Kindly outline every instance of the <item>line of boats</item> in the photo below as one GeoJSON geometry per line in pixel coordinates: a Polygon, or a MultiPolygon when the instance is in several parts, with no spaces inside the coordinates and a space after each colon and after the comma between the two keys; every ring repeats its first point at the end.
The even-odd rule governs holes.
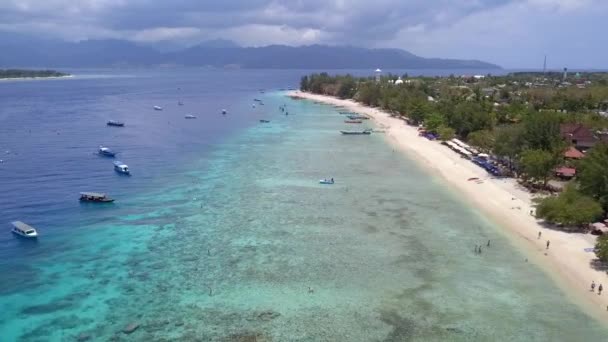
{"type": "MultiPolygon", "coordinates": [[[[35,228],[21,221],[14,221],[10,223],[13,227],[11,230],[12,233],[20,237],[31,239],[36,239],[39,235],[35,228]]],[[[115,200],[104,193],[87,192],[80,192],[79,202],[105,203],[111,203],[115,200]]]]}

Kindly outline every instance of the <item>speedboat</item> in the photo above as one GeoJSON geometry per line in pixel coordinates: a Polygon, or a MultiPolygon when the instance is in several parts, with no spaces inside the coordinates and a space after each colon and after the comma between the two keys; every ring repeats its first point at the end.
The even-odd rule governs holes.
{"type": "Polygon", "coordinates": [[[100,146],[98,152],[98,154],[103,155],[101,156],[113,157],[117,154],[116,153],[110,149],[106,147],[100,146]]]}
{"type": "Polygon", "coordinates": [[[122,122],[113,120],[109,120],[107,123],[108,126],[123,127],[125,124],[122,122]]]}
{"type": "Polygon", "coordinates": [[[114,170],[119,173],[123,174],[130,175],[130,172],[128,166],[120,161],[115,161],[114,164],[114,170]]]}
{"type": "Polygon", "coordinates": [[[334,179],[332,178],[330,179],[323,179],[318,182],[321,184],[325,184],[329,185],[334,184],[334,179]]]}
{"type": "Polygon", "coordinates": [[[186,115],[185,118],[188,119],[195,119],[198,118],[194,115],[186,115]]]}
{"type": "Polygon", "coordinates": [[[222,111],[221,111],[223,115],[227,114],[227,110],[226,109],[222,109],[222,111]]]}
{"type": "Polygon", "coordinates": [[[80,195],[80,199],[78,199],[82,202],[89,202],[108,203],[115,201],[107,195],[103,193],[87,192],[81,192],[80,195]]]}
{"type": "Polygon", "coordinates": [[[13,233],[19,236],[27,238],[37,238],[38,235],[36,229],[20,221],[15,221],[11,223],[13,225],[12,232],[13,233]]]}
{"type": "Polygon", "coordinates": [[[153,106],[153,109],[158,111],[162,111],[164,109],[162,107],[158,106],[153,106]]]}

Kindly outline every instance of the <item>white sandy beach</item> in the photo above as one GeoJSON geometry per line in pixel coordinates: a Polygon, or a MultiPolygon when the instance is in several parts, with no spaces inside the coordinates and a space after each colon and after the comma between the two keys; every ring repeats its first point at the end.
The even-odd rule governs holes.
{"type": "Polygon", "coordinates": [[[493,179],[486,171],[472,163],[438,142],[433,142],[418,136],[416,128],[408,125],[401,119],[391,117],[387,112],[368,107],[351,100],[342,100],[332,97],[294,91],[289,96],[303,98],[346,108],[351,111],[370,116],[379,128],[385,130],[386,139],[420,164],[440,177],[464,200],[469,202],[503,228],[502,232],[514,242],[532,262],[541,266],[556,282],[572,300],[581,306],[590,314],[604,321],[608,321],[608,292],[601,295],[590,291],[590,283],[602,284],[608,290],[608,276],[606,272],[594,269],[591,265],[596,255],[583,249],[594,247],[595,237],[591,235],[567,233],[545,228],[529,213],[533,208],[531,194],[517,184],[514,179],[493,179]],[[472,177],[483,179],[482,184],[467,180],[472,177]],[[550,240],[550,249],[546,249],[546,241],[550,240]],[[542,232],[542,237],[538,239],[538,231],[542,232]]]}

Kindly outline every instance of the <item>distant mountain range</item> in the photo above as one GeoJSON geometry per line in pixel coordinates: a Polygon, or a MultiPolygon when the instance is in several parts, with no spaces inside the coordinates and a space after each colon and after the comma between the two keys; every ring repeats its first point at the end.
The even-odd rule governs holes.
{"type": "Polygon", "coordinates": [[[54,40],[47,40],[4,34],[0,34],[0,68],[19,67],[107,67],[127,66],[138,67],[166,65],[247,68],[288,69],[365,69],[373,68],[400,69],[500,69],[498,65],[476,60],[468,60],[424,58],[400,49],[371,49],[354,47],[313,45],[296,47],[277,45],[261,47],[241,47],[230,41],[220,40],[209,41],[186,49],[162,52],[157,49],[121,40],[88,40],[74,43],[54,40]]]}

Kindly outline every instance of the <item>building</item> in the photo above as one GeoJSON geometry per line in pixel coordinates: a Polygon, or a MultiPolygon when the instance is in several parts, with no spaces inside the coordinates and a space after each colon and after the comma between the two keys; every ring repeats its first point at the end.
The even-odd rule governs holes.
{"type": "Polygon", "coordinates": [[[575,147],[580,151],[584,151],[592,147],[596,144],[597,140],[591,129],[581,124],[571,123],[566,124],[560,124],[560,134],[562,138],[575,147]]]}
{"type": "Polygon", "coordinates": [[[382,70],[378,68],[378,69],[375,70],[375,78],[376,82],[378,82],[379,83],[381,79],[382,71],[382,70]]]}
{"type": "Polygon", "coordinates": [[[564,158],[569,159],[581,159],[585,157],[585,155],[574,147],[573,147],[568,148],[564,153],[564,158]]]}

